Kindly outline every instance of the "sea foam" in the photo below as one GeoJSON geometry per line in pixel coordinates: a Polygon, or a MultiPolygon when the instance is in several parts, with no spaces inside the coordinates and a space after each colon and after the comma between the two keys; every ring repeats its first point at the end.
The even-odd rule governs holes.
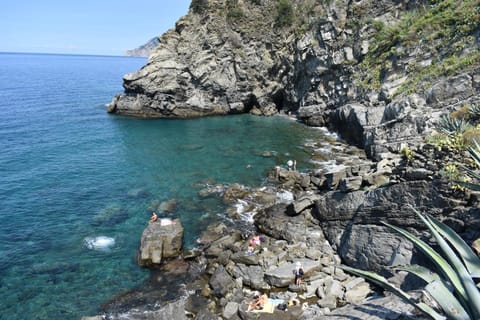
{"type": "Polygon", "coordinates": [[[102,236],[98,236],[96,237],[86,237],[84,240],[86,247],[93,250],[102,251],[109,250],[115,243],[115,239],[111,237],[102,236]]]}

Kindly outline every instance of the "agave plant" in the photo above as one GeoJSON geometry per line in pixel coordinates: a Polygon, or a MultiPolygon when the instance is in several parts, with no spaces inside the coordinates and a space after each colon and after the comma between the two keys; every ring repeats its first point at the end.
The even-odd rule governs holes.
{"type": "MultiPolygon", "coordinates": [[[[476,142],[478,141],[474,140],[474,145],[469,147],[467,150],[469,152],[470,156],[474,161],[477,167],[480,167],[480,145],[476,142]]],[[[477,172],[473,170],[462,165],[462,169],[465,171],[468,176],[476,181],[480,181],[480,174],[477,172]]],[[[477,183],[465,182],[461,181],[457,181],[457,183],[472,190],[479,191],[480,191],[480,185],[477,183]]]]}
{"type": "Polygon", "coordinates": [[[473,104],[475,105],[471,105],[468,111],[470,118],[474,120],[478,120],[480,117],[480,105],[473,104]]]}
{"type": "Polygon", "coordinates": [[[424,289],[437,303],[442,310],[436,310],[424,303],[417,301],[407,293],[389,283],[386,279],[375,273],[344,266],[338,266],[343,270],[365,278],[370,281],[387,289],[435,320],[446,319],[445,314],[448,319],[475,320],[480,319],[480,292],[473,278],[480,278],[480,259],[466,243],[450,228],[433,217],[423,214],[412,208],[416,214],[427,227],[438,245],[440,253],[436,251],[430,246],[409,232],[398,227],[386,223],[382,223],[408,239],[433,262],[439,272],[435,273],[424,267],[413,265],[402,266],[396,268],[414,274],[422,279],[427,283],[424,289]]]}
{"type": "Polygon", "coordinates": [[[437,129],[442,132],[449,136],[459,133],[462,133],[466,131],[472,127],[470,123],[469,122],[462,119],[452,118],[452,117],[448,115],[444,115],[442,116],[441,116],[438,124],[437,125],[437,129]]]}

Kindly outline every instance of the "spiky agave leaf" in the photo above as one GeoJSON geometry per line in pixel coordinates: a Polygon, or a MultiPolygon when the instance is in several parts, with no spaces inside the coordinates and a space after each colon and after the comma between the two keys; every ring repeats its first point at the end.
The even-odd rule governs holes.
{"type": "MultiPolygon", "coordinates": [[[[478,168],[479,166],[480,168],[480,147],[479,143],[475,140],[474,141],[474,145],[469,147],[468,149],[467,149],[471,157],[475,162],[478,168]]],[[[463,165],[459,165],[465,173],[470,177],[477,181],[480,181],[480,174],[473,170],[463,165]]],[[[462,186],[475,191],[480,191],[480,184],[478,183],[474,183],[461,181],[457,181],[456,183],[462,186]]]]}
{"type": "Polygon", "coordinates": [[[387,279],[373,272],[366,271],[342,265],[337,267],[350,273],[364,278],[371,282],[376,284],[393,293],[399,297],[404,301],[417,308],[430,317],[435,320],[445,320],[446,318],[442,315],[429,306],[424,303],[420,302],[416,302],[412,297],[402,290],[396,287],[389,283],[387,279]]]}
{"type": "Polygon", "coordinates": [[[471,318],[457,299],[447,287],[441,279],[437,279],[429,283],[425,288],[425,289],[436,302],[441,306],[443,310],[447,315],[449,319],[464,320],[471,320],[471,318]]]}
{"type": "Polygon", "coordinates": [[[460,181],[456,181],[454,182],[461,186],[462,186],[474,191],[480,191],[480,184],[473,183],[460,181]]]}
{"type": "Polygon", "coordinates": [[[452,287],[446,282],[436,273],[423,266],[415,265],[405,265],[396,267],[394,269],[406,271],[415,275],[428,283],[425,289],[428,293],[442,308],[451,320],[452,319],[472,320],[456,297],[452,294],[452,287]]]}
{"type": "Polygon", "coordinates": [[[451,282],[453,286],[458,292],[462,300],[465,301],[467,300],[467,296],[464,289],[459,277],[455,271],[442,256],[438,253],[432,248],[424,242],[409,232],[405,230],[387,223],[381,222],[385,225],[389,227],[405,237],[409,240],[418,248],[437,266],[439,270],[444,276],[447,279],[451,282]]]}
{"type": "Polygon", "coordinates": [[[441,116],[439,121],[437,125],[437,128],[442,132],[450,136],[455,134],[458,133],[462,133],[471,128],[471,125],[466,121],[462,119],[453,118],[448,115],[445,115],[441,116]]]}
{"type": "Polygon", "coordinates": [[[443,223],[431,216],[428,217],[430,221],[438,232],[451,244],[458,253],[462,259],[471,277],[476,278],[480,278],[480,259],[458,234],[449,227],[443,223]]]}
{"type": "Polygon", "coordinates": [[[415,275],[423,280],[428,283],[430,283],[436,280],[440,280],[441,278],[438,274],[425,267],[418,265],[414,264],[416,265],[405,265],[395,266],[394,270],[405,271],[411,273],[415,275]]]}
{"type": "Polygon", "coordinates": [[[467,149],[470,155],[474,160],[476,162],[477,166],[480,166],[480,147],[479,143],[475,140],[474,141],[474,146],[471,146],[467,149]]]}
{"type": "Polygon", "coordinates": [[[480,105],[471,105],[469,109],[469,111],[470,117],[475,118],[479,118],[480,116],[480,105]]]}
{"type": "Polygon", "coordinates": [[[474,319],[480,319],[480,293],[476,287],[475,283],[460,259],[452,248],[436,229],[432,221],[428,218],[412,207],[412,208],[415,213],[425,224],[428,228],[440,247],[449,263],[450,266],[452,266],[455,273],[455,277],[448,276],[447,280],[452,282],[456,291],[459,293],[460,302],[471,316],[474,319]],[[457,277],[460,281],[460,286],[456,285],[457,277]]]}

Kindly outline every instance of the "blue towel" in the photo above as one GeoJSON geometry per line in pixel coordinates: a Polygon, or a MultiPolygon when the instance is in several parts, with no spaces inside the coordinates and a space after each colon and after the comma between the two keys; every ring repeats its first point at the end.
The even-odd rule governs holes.
{"type": "Polygon", "coordinates": [[[269,301],[275,306],[281,304],[285,302],[283,299],[273,299],[269,298],[269,301]]]}

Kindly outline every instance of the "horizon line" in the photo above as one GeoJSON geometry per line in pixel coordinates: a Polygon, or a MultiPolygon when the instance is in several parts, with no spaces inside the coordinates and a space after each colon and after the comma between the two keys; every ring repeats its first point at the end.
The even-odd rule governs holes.
{"type": "Polygon", "coordinates": [[[134,56],[123,55],[103,54],[99,54],[79,53],[70,53],[40,52],[25,52],[17,51],[19,52],[13,51],[0,51],[0,54],[22,54],[29,55],[27,54],[38,55],[61,55],[82,56],[87,56],[108,57],[116,57],[137,58],[141,58],[148,59],[148,57],[134,56]]]}

